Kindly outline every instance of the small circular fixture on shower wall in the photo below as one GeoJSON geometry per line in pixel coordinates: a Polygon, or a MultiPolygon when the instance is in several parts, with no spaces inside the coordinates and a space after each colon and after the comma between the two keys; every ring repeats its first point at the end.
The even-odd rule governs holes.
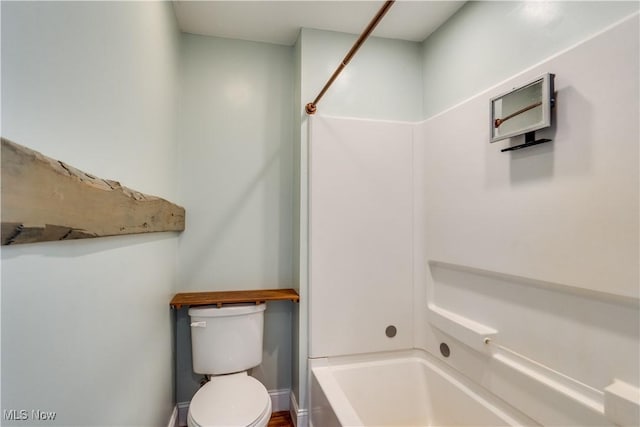
{"type": "Polygon", "coordinates": [[[387,337],[392,338],[396,336],[397,332],[397,328],[394,325],[390,325],[386,327],[385,332],[385,333],[387,337]]]}
{"type": "Polygon", "coordinates": [[[440,346],[440,350],[441,354],[445,357],[449,357],[450,353],[450,349],[448,345],[445,343],[441,343],[440,346]]]}

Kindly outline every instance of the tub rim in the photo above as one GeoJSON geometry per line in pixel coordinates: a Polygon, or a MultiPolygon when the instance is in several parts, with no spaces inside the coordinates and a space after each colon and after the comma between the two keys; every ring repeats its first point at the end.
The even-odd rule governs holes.
{"type": "Polygon", "coordinates": [[[509,426],[542,426],[539,422],[531,418],[481,385],[476,383],[454,368],[425,350],[419,349],[403,350],[327,357],[309,359],[309,371],[310,381],[314,375],[317,382],[335,415],[342,426],[365,426],[335,377],[332,373],[341,370],[404,363],[421,363],[449,382],[460,391],[486,408],[509,426]]]}

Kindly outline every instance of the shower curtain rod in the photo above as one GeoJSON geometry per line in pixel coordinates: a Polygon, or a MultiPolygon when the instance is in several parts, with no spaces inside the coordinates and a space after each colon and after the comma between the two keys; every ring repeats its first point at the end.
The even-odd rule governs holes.
{"type": "Polygon", "coordinates": [[[357,51],[366,40],[396,0],[392,0],[390,1],[386,1],[356,41],[345,57],[324,86],[313,102],[306,104],[305,110],[308,115],[314,114],[317,110],[316,106],[325,93],[344,68],[350,61],[357,51]]]}

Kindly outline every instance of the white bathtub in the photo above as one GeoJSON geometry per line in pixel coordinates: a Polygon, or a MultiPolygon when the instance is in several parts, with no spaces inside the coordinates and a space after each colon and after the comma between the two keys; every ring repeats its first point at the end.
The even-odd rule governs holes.
{"type": "Polygon", "coordinates": [[[314,427],[399,426],[497,426],[540,425],[531,419],[464,378],[440,361],[424,352],[415,351],[377,356],[361,356],[311,360],[310,425],[314,427]]]}

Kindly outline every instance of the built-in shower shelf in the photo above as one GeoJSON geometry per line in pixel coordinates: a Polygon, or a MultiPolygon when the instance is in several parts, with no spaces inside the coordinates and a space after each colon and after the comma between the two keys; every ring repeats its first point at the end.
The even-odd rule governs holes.
{"type": "Polygon", "coordinates": [[[253,303],[258,304],[270,301],[282,301],[289,300],[295,302],[299,302],[299,295],[295,289],[263,289],[259,290],[218,291],[212,292],[199,292],[179,293],[174,296],[170,303],[171,308],[179,309],[183,306],[192,306],[215,305],[219,307],[225,304],[244,303],[253,303]]]}
{"type": "Polygon", "coordinates": [[[498,331],[488,326],[462,316],[458,314],[444,309],[433,304],[428,304],[429,321],[440,330],[450,335],[478,351],[487,351],[489,342],[497,335],[498,331]]]}

